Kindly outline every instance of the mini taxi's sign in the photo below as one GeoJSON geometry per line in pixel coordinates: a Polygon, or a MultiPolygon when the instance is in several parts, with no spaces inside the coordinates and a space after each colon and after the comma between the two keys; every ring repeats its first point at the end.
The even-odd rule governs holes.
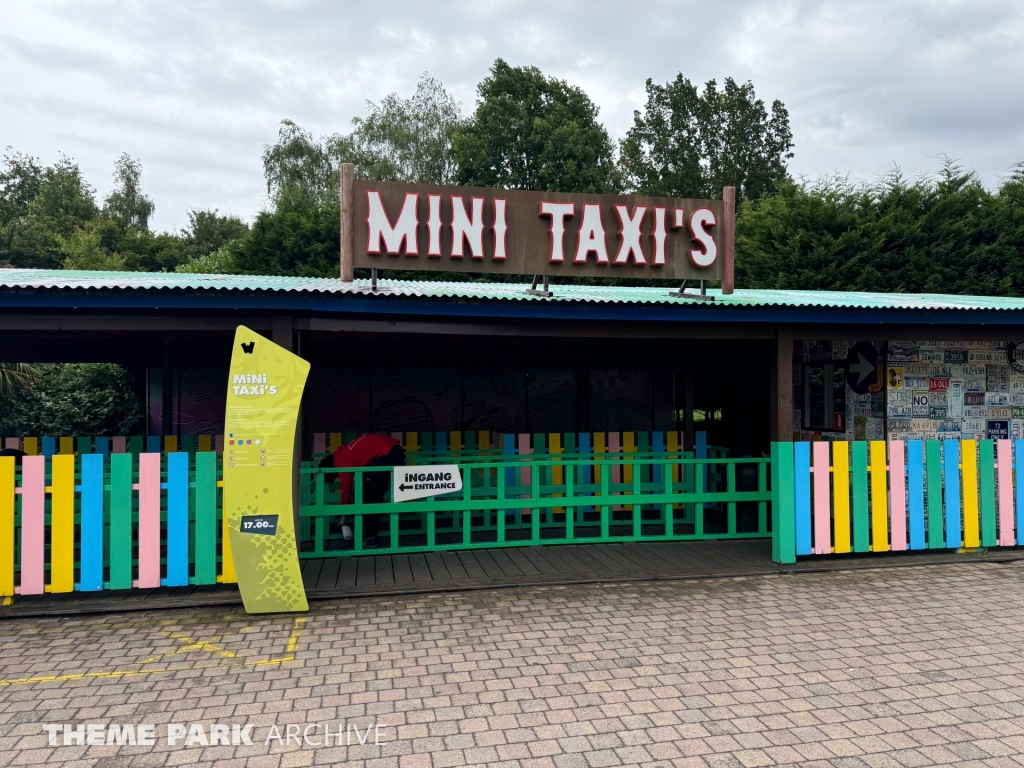
{"type": "Polygon", "coordinates": [[[412,467],[395,467],[393,477],[392,498],[394,502],[408,501],[461,491],[463,487],[462,473],[458,465],[429,465],[412,467]]]}
{"type": "Polygon", "coordinates": [[[732,215],[722,200],[681,199],[640,196],[577,194],[361,181],[352,182],[351,207],[353,263],[355,267],[431,271],[462,271],[529,275],[720,280],[731,266],[724,266],[727,249],[731,255],[732,215]]]}
{"type": "Polygon", "coordinates": [[[225,538],[231,546],[224,559],[225,580],[237,580],[246,611],[250,613],[304,611],[308,608],[299,565],[293,517],[293,476],[295,435],[299,406],[310,367],[309,363],[244,326],[237,327],[230,366],[227,397],[223,467],[223,502],[225,538]]]}

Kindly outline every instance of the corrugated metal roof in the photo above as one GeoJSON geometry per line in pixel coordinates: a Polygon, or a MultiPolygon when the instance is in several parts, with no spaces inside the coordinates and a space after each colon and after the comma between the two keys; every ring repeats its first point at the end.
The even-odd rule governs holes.
{"type": "Polygon", "coordinates": [[[556,303],[637,304],[717,308],[722,307],[961,310],[1024,310],[1024,298],[923,294],[737,289],[732,295],[723,295],[716,289],[707,292],[716,299],[712,302],[672,297],[665,287],[640,287],[551,285],[552,297],[543,297],[528,293],[529,283],[499,283],[393,280],[378,280],[378,291],[374,293],[369,280],[356,280],[348,284],[336,279],[250,275],[218,275],[159,273],[0,269],[0,289],[99,291],[272,292],[301,292],[331,296],[389,297],[473,301],[516,301],[556,303]]]}

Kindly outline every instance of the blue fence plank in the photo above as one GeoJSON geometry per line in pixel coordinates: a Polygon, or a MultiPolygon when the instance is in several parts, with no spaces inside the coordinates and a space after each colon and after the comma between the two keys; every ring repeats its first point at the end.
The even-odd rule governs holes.
{"type": "Polygon", "coordinates": [[[110,454],[109,446],[110,442],[108,437],[96,437],[94,440],[93,449],[93,453],[102,455],[104,457],[110,454]]]}
{"type": "Polygon", "coordinates": [[[794,446],[795,528],[796,555],[808,555],[812,554],[811,529],[811,493],[810,470],[810,442],[796,442],[794,446]]]}
{"type": "Polygon", "coordinates": [[[49,459],[51,457],[56,453],[56,437],[43,437],[41,441],[41,451],[42,455],[49,459]]]}
{"type": "Polygon", "coordinates": [[[434,450],[438,452],[446,452],[448,449],[448,433],[440,431],[435,433],[434,450]]]}
{"type": "Polygon", "coordinates": [[[185,452],[175,452],[167,454],[167,561],[166,578],[163,583],[168,587],[187,586],[189,582],[189,513],[188,509],[189,493],[189,454],[185,452]]]}
{"type": "Polygon", "coordinates": [[[150,435],[146,437],[146,446],[145,451],[149,453],[158,453],[162,452],[162,437],[150,435]]]}
{"type": "MultiPolygon", "coordinates": [[[[516,448],[515,435],[509,434],[503,434],[501,438],[502,455],[510,456],[516,454],[516,448]]],[[[515,485],[515,470],[511,468],[504,469],[505,475],[505,488],[515,485]]],[[[506,516],[514,516],[516,510],[512,509],[507,509],[506,516]]]]}
{"type": "Polygon", "coordinates": [[[943,440],[944,458],[945,508],[946,548],[960,548],[962,539],[961,520],[961,486],[959,465],[960,461],[959,440],[943,440]]]}
{"type": "Polygon", "coordinates": [[[919,440],[907,441],[909,526],[910,550],[925,549],[926,545],[925,532],[924,477],[923,443],[919,440]]]}
{"type": "MultiPolygon", "coordinates": [[[[704,431],[696,431],[695,436],[694,456],[698,459],[706,459],[708,451],[707,438],[707,433],[704,431]]],[[[709,490],[708,479],[708,469],[707,465],[702,465],[703,487],[705,490],[709,490]]]]}
{"type": "Polygon", "coordinates": [[[78,591],[97,591],[103,589],[103,544],[104,522],[103,508],[104,492],[104,473],[105,455],[93,453],[81,455],[80,528],[80,579],[77,587],[78,591]]]}
{"type": "Polygon", "coordinates": [[[1014,440],[1014,460],[1016,487],[1016,543],[1024,546],[1024,440],[1014,440]]]}
{"type": "MultiPolygon", "coordinates": [[[[666,449],[664,432],[653,432],[651,436],[651,450],[657,456],[663,455],[666,449]]],[[[652,468],[652,482],[660,483],[662,479],[662,465],[654,465],[652,468]]]]}

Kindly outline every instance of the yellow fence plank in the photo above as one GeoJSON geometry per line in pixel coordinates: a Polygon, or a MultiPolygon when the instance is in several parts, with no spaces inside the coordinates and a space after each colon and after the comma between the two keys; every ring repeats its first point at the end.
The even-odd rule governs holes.
{"type": "Polygon", "coordinates": [[[889,550],[886,443],[882,441],[870,441],[870,469],[872,540],[870,550],[878,552],[889,550]]]}
{"type": "Polygon", "coordinates": [[[14,595],[15,530],[15,460],[13,456],[0,457],[0,597],[9,597],[14,595]]]}
{"type": "Polygon", "coordinates": [[[51,592],[72,592],[74,588],[74,499],[75,457],[72,453],[66,454],[62,453],[51,457],[51,537],[50,588],[51,592]]]}
{"type": "Polygon", "coordinates": [[[850,486],[849,461],[849,443],[844,441],[833,442],[832,450],[833,478],[834,549],[836,553],[849,553],[851,549],[850,486]]]}
{"type": "Polygon", "coordinates": [[[961,463],[962,461],[963,526],[964,548],[980,548],[979,496],[978,488],[977,440],[962,440],[961,463]]]}

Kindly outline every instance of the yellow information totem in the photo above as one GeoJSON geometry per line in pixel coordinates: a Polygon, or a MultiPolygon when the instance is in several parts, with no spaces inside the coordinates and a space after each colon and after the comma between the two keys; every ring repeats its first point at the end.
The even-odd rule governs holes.
{"type": "Polygon", "coordinates": [[[224,581],[237,580],[246,612],[253,613],[308,611],[298,558],[293,513],[293,469],[296,427],[301,399],[310,367],[309,363],[244,326],[237,327],[230,366],[227,396],[223,464],[223,515],[230,551],[224,553],[224,581]]]}

